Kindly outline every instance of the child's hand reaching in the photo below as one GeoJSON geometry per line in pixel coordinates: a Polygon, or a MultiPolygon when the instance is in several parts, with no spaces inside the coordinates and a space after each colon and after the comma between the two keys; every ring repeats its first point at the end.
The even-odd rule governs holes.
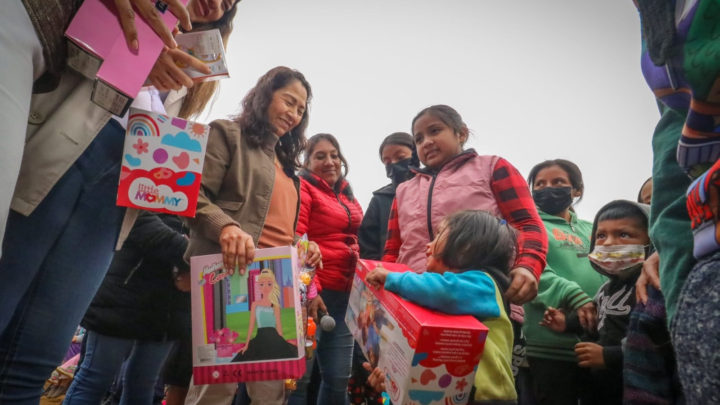
{"type": "Polygon", "coordinates": [[[582,343],[578,343],[575,347],[575,351],[578,358],[579,366],[587,368],[604,368],[605,366],[603,354],[603,347],[594,343],[586,342],[582,343]]]}
{"type": "Polygon", "coordinates": [[[591,332],[595,332],[597,328],[597,310],[594,303],[590,302],[577,309],[578,317],[582,327],[586,330],[591,332]]]}
{"type": "Polygon", "coordinates": [[[555,332],[561,333],[565,332],[566,326],[566,319],[565,314],[561,312],[561,311],[551,307],[549,307],[545,312],[543,320],[540,323],[540,325],[549,329],[555,332]]]}
{"type": "Polygon", "coordinates": [[[387,276],[390,272],[386,269],[379,263],[376,268],[366,275],[366,282],[367,282],[377,289],[380,289],[385,284],[387,276]]]}
{"type": "Polygon", "coordinates": [[[367,362],[362,365],[368,372],[372,372],[368,378],[368,383],[375,391],[380,392],[386,392],[385,381],[385,377],[381,370],[377,367],[373,370],[372,366],[367,362]]]}

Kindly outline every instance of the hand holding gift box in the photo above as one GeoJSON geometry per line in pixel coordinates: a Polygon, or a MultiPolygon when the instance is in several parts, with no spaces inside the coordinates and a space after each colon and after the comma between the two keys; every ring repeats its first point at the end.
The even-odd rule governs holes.
{"type": "MultiPolygon", "coordinates": [[[[68,65],[90,79],[95,80],[95,87],[91,98],[94,102],[115,115],[123,116],[139,92],[165,45],[147,21],[138,14],[134,16],[138,40],[143,45],[134,49],[127,44],[121,24],[121,19],[113,0],[85,0],[71,22],[65,34],[69,40],[68,55],[68,65]]],[[[163,1],[151,0],[166,27],[165,32],[175,26],[177,18],[163,1]]],[[[189,0],[179,0],[183,7],[189,0]]]]}
{"type": "Polygon", "coordinates": [[[297,250],[293,247],[257,249],[254,261],[243,274],[236,272],[230,273],[223,268],[223,254],[195,257],[191,258],[193,329],[193,357],[194,381],[198,384],[211,384],[237,382],[293,379],[302,377],[305,371],[303,321],[299,290],[300,282],[297,267],[297,250]]]}
{"type": "MultiPolygon", "coordinates": [[[[488,329],[472,316],[446,315],[426,309],[403,299],[383,288],[376,288],[365,282],[367,274],[380,265],[379,262],[360,260],[357,267],[346,316],[346,323],[372,367],[378,367],[384,374],[387,393],[394,404],[399,405],[420,403],[428,405],[439,405],[449,403],[466,403],[474,380],[476,367],[482,354],[488,329]]],[[[393,263],[382,263],[387,271],[411,271],[407,266],[393,263]]]]}

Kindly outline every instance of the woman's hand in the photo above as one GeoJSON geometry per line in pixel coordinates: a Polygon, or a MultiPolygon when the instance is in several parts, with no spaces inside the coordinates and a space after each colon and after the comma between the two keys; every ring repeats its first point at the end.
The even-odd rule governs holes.
{"type": "Polygon", "coordinates": [[[371,372],[367,382],[375,391],[380,392],[385,392],[386,390],[385,381],[385,377],[382,371],[377,367],[374,370],[368,362],[362,364],[366,371],[371,372]]]}
{"type": "Polygon", "coordinates": [[[323,268],[322,255],[319,246],[314,242],[310,241],[308,244],[306,264],[311,267],[318,267],[321,269],[323,268]]]}
{"type": "Polygon", "coordinates": [[[385,282],[386,282],[387,276],[390,272],[386,269],[379,263],[376,268],[366,275],[366,280],[369,284],[373,285],[374,288],[379,289],[384,286],[385,282]]]}
{"type": "MultiPolygon", "coordinates": [[[[114,0],[118,13],[127,44],[132,49],[139,49],[137,29],[135,22],[135,15],[134,6],[145,19],[162,40],[167,47],[172,49],[178,47],[170,30],[162,19],[160,13],[153,2],[145,0],[114,0]]],[[[192,30],[192,26],[189,14],[187,10],[180,0],[163,0],[167,5],[170,12],[176,16],[184,29],[188,31],[192,30]]]]}
{"type": "Polygon", "coordinates": [[[320,320],[318,317],[318,309],[326,314],[328,313],[327,307],[325,306],[324,302],[319,294],[311,300],[310,305],[308,311],[308,316],[313,318],[319,326],[320,320]]]}
{"type": "Polygon", "coordinates": [[[588,342],[578,343],[575,347],[575,351],[579,362],[578,366],[586,368],[604,368],[605,366],[603,355],[603,350],[602,346],[588,342]]]}
{"type": "Polygon", "coordinates": [[[504,297],[516,305],[522,305],[531,301],[537,296],[538,288],[538,282],[534,274],[529,270],[523,267],[517,267],[510,271],[509,275],[510,275],[512,281],[504,297]]]}
{"type": "Polygon", "coordinates": [[[594,303],[590,302],[577,309],[578,318],[582,327],[586,330],[592,332],[596,331],[598,318],[597,315],[597,310],[594,303]]]}
{"type": "Polygon", "coordinates": [[[544,315],[543,319],[540,323],[540,325],[549,329],[555,332],[564,333],[566,328],[566,318],[565,314],[558,310],[549,306],[544,315]]]}
{"type": "Polygon", "coordinates": [[[178,49],[169,49],[161,54],[148,76],[150,83],[160,91],[180,90],[183,86],[189,89],[194,85],[193,80],[184,72],[179,68],[175,62],[177,61],[196,70],[206,74],[210,74],[211,70],[208,66],[198,59],[178,49]]]}
{"type": "Polygon", "coordinates": [[[648,283],[659,291],[661,292],[659,276],[659,267],[660,261],[658,253],[655,252],[647,258],[643,264],[642,272],[636,283],[636,299],[646,304],[648,299],[647,287],[648,283]]]}
{"type": "Polygon", "coordinates": [[[176,276],[175,281],[175,285],[178,290],[184,292],[189,292],[191,291],[191,287],[190,276],[188,273],[180,273],[176,276]]]}
{"type": "Polygon", "coordinates": [[[220,235],[219,242],[222,248],[224,267],[231,275],[235,272],[235,265],[239,266],[239,274],[244,276],[247,265],[253,262],[255,254],[255,248],[253,240],[251,236],[243,231],[237,225],[228,225],[223,228],[220,235]]]}

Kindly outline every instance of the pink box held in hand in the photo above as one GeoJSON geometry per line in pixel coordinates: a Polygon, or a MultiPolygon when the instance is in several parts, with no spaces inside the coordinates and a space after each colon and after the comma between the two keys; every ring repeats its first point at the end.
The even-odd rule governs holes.
{"type": "MultiPolygon", "coordinates": [[[[487,337],[488,328],[472,316],[447,315],[424,308],[405,300],[383,288],[375,289],[365,282],[365,276],[377,266],[379,262],[359,260],[346,314],[346,323],[369,362],[383,371],[386,378],[386,391],[394,405],[426,405],[467,404],[487,337]]],[[[411,271],[406,265],[392,263],[382,263],[387,270],[398,272],[411,271]]]]}
{"type": "Polygon", "coordinates": [[[191,257],[191,277],[193,364],[193,381],[197,385],[292,379],[299,379],[304,375],[306,366],[304,326],[302,310],[297,248],[291,246],[256,250],[254,261],[242,275],[238,268],[231,273],[224,268],[222,254],[191,257]]]}
{"type": "MultiPolygon", "coordinates": [[[[139,50],[131,49],[127,44],[114,1],[110,0],[85,0],[70,24],[65,34],[69,40],[68,65],[90,79],[95,80],[95,87],[92,96],[94,102],[115,115],[123,116],[142,87],[164,47],[162,40],[141,16],[136,12],[135,21],[138,36],[139,50]]],[[[152,2],[167,26],[171,30],[177,24],[177,19],[163,1],[147,0],[152,2]]],[[[189,0],[180,0],[184,5],[189,0]]]]}

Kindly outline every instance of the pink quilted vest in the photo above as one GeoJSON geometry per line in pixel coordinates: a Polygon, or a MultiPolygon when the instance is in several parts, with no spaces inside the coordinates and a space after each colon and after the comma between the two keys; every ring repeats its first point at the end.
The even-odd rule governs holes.
{"type": "Polygon", "coordinates": [[[467,150],[448,163],[434,176],[428,172],[418,172],[414,178],[400,185],[396,192],[399,225],[402,244],[399,254],[398,262],[408,265],[415,272],[424,272],[426,268],[426,246],[434,236],[441,221],[448,215],[460,210],[469,209],[485,210],[499,217],[501,216],[491,185],[493,172],[499,157],[495,156],[479,155],[473,150],[467,150]]]}

